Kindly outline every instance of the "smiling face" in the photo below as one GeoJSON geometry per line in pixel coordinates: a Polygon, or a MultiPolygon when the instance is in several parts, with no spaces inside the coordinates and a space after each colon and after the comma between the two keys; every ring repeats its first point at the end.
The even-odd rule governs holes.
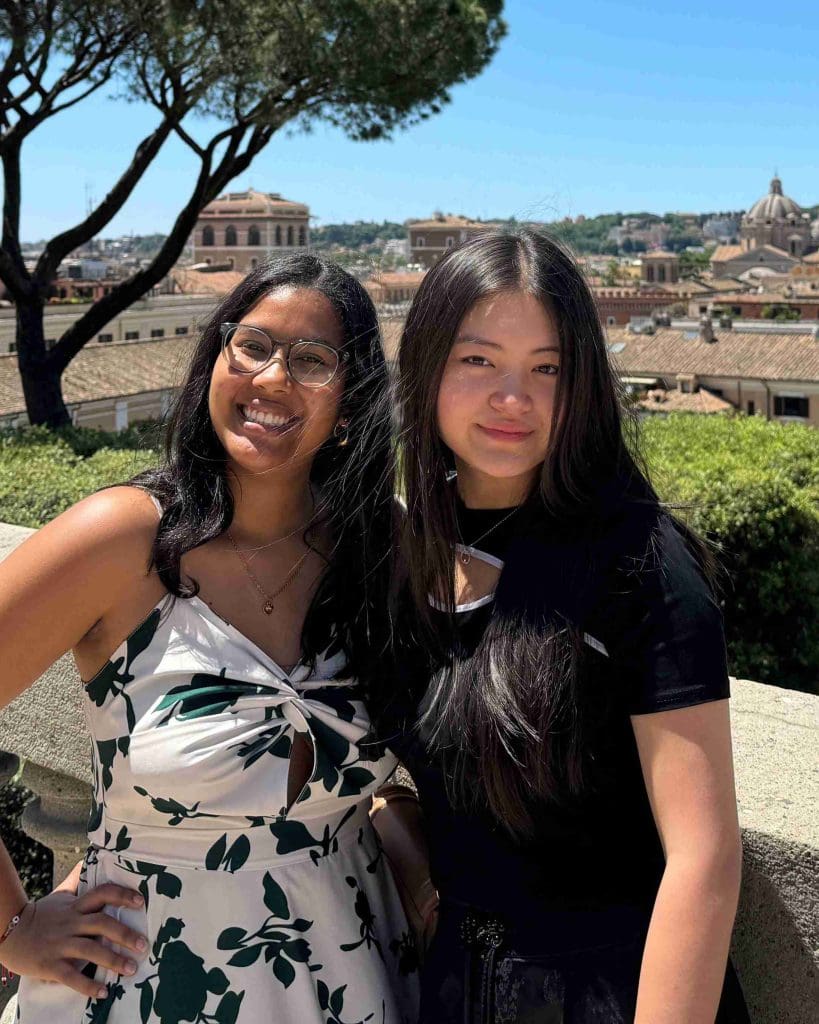
{"type": "Polygon", "coordinates": [[[468,505],[494,507],[510,506],[523,500],[531,489],[547,452],[556,397],[560,354],[559,331],[554,317],[536,297],[521,291],[496,293],[477,302],[462,320],[445,365],[437,400],[437,418],[440,437],[453,452],[458,473],[458,488],[468,505]]]}
{"type": "MultiPolygon", "coordinates": [[[[213,427],[226,453],[232,469],[239,476],[283,471],[295,475],[308,475],[317,450],[331,435],[338,421],[345,376],[341,367],[329,384],[319,387],[308,387],[297,384],[287,375],[284,352],[279,348],[272,363],[256,374],[242,373],[230,366],[222,353],[217,359],[212,372],[209,391],[209,410],[213,427]]],[[[318,291],[287,286],[268,293],[240,319],[240,323],[261,329],[278,342],[313,339],[340,350],[344,339],[339,319],[330,301],[318,291]]]]}

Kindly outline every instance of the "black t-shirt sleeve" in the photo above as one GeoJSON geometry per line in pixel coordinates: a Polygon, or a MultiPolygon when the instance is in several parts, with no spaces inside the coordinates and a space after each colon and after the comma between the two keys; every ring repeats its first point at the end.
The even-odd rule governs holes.
{"type": "Polygon", "coordinates": [[[662,515],[655,525],[649,547],[637,564],[626,570],[627,582],[620,595],[622,614],[615,615],[616,629],[607,636],[607,648],[621,686],[627,712],[636,715],[676,709],[730,697],[722,616],[713,595],[684,539],[668,517],[662,515]]]}

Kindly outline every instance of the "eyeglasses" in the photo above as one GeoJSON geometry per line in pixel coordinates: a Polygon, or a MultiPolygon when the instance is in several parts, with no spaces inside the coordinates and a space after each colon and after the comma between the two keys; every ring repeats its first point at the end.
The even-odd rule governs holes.
{"type": "Polygon", "coordinates": [[[290,342],[277,342],[261,329],[242,324],[223,323],[219,326],[222,337],[222,352],[232,369],[242,373],[256,374],[268,366],[273,360],[277,351],[283,350],[286,370],[291,379],[302,386],[316,388],[330,384],[338,371],[340,364],[348,360],[349,352],[341,352],[329,345],[321,342],[300,339],[290,342]]]}

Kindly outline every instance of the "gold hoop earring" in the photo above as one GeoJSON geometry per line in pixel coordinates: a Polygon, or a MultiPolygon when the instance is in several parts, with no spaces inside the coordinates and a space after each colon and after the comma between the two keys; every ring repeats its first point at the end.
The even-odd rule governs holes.
{"type": "Polygon", "coordinates": [[[347,445],[349,441],[349,425],[338,420],[334,428],[333,435],[337,441],[338,447],[343,447],[347,445]]]}

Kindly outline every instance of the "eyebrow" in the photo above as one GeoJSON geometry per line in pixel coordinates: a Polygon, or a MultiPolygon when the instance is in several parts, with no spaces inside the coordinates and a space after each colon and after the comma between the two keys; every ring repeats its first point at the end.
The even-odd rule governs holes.
{"type": "Polygon", "coordinates": [[[324,345],[336,349],[342,347],[325,338],[320,336],[298,335],[283,339],[275,338],[267,328],[261,327],[255,324],[245,323],[241,323],[240,326],[248,327],[261,332],[269,338],[278,342],[284,341],[288,343],[302,341],[324,345]]]}
{"type": "MultiPolygon", "coordinates": [[[[500,350],[503,346],[496,342],[474,335],[461,335],[456,338],[454,344],[463,343],[468,343],[480,345],[500,350]]],[[[545,352],[554,352],[559,354],[559,347],[555,346],[543,346],[532,350],[531,354],[535,354],[545,352]]]]}

